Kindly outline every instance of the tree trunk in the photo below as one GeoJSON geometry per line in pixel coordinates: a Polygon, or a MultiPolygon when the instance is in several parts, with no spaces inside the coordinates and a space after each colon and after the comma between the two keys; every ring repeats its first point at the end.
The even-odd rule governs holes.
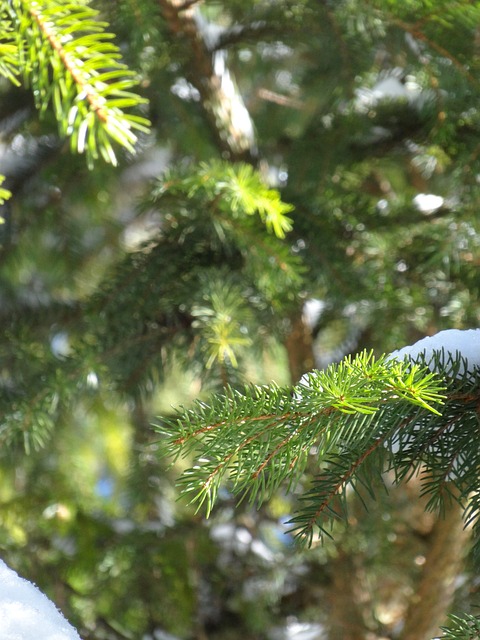
{"type": "Polygon", "coordinates": [[[406,613],[404,630],[401,636],[401,640],[428,640],[439,635],[440,631],[439,627],[444,623],[455,592],[455,582],[461,568],[470,541],[470,531],[464,527],[462,516],[463,508],[455,501],[446,504],[444,514],[439,516],[435,522],[430,537],[430,544],[427,552],[423,571],[417,588],[406,613]]]}
{"type": "Polygon", "coordinates": [[[313,345],[311,332],[304,322],[301,313],[291,319],[291,329],[285,340],[285,346],[287,353],[288,362],[291,380],[293,384],[297,383],[304,373],[313,369],[315,365],[313,350],[313,345]]]}
{"type": "Polygon", "coordinates": [[[226,65],[226,52],[215,48],[215,43],[208,43],[208,25],[204,24],[194,5],[196,1],[172,0],[158,0],[163,16],[171,32],[175,37],[183,39],[188,55],[188,68],[184,69],[187,78],[200,94],[200,103],[203,109],[215,143],[223,155],[234,161],[241,160],[254,163],[255,147],[253,123],[232,75],[226,65]]]}
{"type": "Polygon", "coordinates": [[[328,640],[366,640],[370,638],[363,614],[365,610],[370,608],[365,600],[368,595],[366,590],[362,589],[358,576],[357,568],[352,553],[339,546],[337,557],[332,562],[333,580],[328,592],[328,640]]]}

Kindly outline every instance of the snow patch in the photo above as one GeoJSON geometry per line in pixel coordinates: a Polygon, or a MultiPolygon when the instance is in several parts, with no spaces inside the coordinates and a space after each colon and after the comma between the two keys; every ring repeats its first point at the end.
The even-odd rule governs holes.
{"type": "Polygon", "coordinates": [[[80,640],[80,636],[66,620],[51,601],[33,584],[20,577],[0,559],[0,627],[2,640],[80,640]]]}
{"type": "Polygon", "coordinates": [[[433,194],[428,194],[420,193],[413,198],[413,203],[416,208],[422,213],[427,214],[433,214],[444,205],[444,198],[440,196],[433,194]]]}
{"type": "Polygon", "coordinates": [[[436,369],[433,360],[435,354],[439,359],[439,365],[448,366],[449,362],[462,359],[458,372],[459,377],[467,373],[471,373],[476,369],[480,368],[480,329],[459,330],[455,329],[450,329],[422,339],[412,345],[404,347],[391,353],[390,358],[401,360],[407,358],[413,361],[423,357],[431,370],[436,369]]]}

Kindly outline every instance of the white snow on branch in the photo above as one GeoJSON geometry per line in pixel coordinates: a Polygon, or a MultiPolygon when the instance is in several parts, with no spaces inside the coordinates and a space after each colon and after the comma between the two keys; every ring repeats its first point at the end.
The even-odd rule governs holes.
{"type": "Polygon", "coordinates": [[[452,361],[462,360],[457,375],[463,375],[467,372],[471,372],[480,367],[480,329],[459,330],[455,329],[450,329],[422,339],[412,345],[404,347],[391,353],[390,357],[399,360],[407,358],[413,361],[423,357],[431,370],[435,369],[434,357],[437,356],[439,365],[447,366],[452,361]]]}
{"type": "Polygon", "coordinates": [[[413,203],[416,208],[421,212],[425,214],[430,214],[434,213],[444,205],[444,198],[440,196],[432,194],[427,194],[421,193],[416,195],[413,199],[413,203]]]}
{"type": "Polygon", "coordinates": [[[20,577],[0,559],[0,636],[2,640],[80,640],[79,635],[53,604],[35,585],[20,577]]]}

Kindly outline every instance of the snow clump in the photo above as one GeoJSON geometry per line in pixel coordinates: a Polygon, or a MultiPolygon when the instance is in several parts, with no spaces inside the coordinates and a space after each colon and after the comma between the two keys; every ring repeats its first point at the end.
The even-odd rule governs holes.
{"type": "Polygon", "coordinates": [[[0,559],[0,634],[1,640],[80,640],[80,636],[53,604],[35,585],[20,577],[0,559]]]}
{"type": "Polygon", "coordinates": [[[435,369],[434,355],[438,356],[438,365],[447,367],[453,361],[461,360],[457,375],[462,376],[466,373],[472,373],[480,367],[480,329],[459,330],[455,329],[450,329],[422,339],[412,345],[404,347],[391,353],[389,358],[400,360],[407,358],[413,361],[423,358],[431,370],[435,369]]]}

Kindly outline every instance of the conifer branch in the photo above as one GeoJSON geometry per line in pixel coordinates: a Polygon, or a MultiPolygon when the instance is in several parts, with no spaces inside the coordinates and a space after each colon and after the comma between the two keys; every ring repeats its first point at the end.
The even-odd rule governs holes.
{"type": "Polygon", "coordinates": [[[37,107],[43,112],[52,105],[62,135],[69,136],[72,149],[80,153],[85,153],[90,166],[100,156],[109,163],[118,164],[112,141],[133,153],[137,137],[135,131],[147,132],[149,123],[146,118],[127,112],[132,108],[138,107],[146,101],[131,90],[136,83],[136,74],[120,61],[119,47],[112,42],[114,36],[106,31],[108,24],[98,20],[98,12],[85,3],[74,3],[63,0],[49,0],[41,4],[28,0],[13,0],[8,13],[15,32],[19,61],[25,84],[32,87],[37,107]]]}
{"type": "Polygon", "coordinates": [[[12,22],[2,16],[0,23],[0,75],[7,79],[18,87],[19,83],[18,76],[20,72],[19,67],[19,53],[15,33],[12,22]]]}
{"type": "MultiPolygon", "coordinates": [[[[312,373],[291,391],[273,385],[269,387],[246,387],[243,393],[228,388],[226,395],[214,396],[210,404],[198,403],[191,409],[178,412],[174,418],[165,420],[156,428],[167,437],[167,450],[175,455],[194,459],[196,463],[180,478],[184,493],[193,495],[193,501],[199,504],[206,502],[208,513],[212,509],[220,484],[226,480],[234,494],[261,502],[270,497],[282,482],[288,481],[289,488],[293,489],[303,472],[313,448],[317,453],[318,465],[325,470],[305,496],[300,514],[292,521],[299,536],[311,540],[315,528],[326,512],[331,512],[331,499],[343,493],[347,485],[354,485],[361,479],[368,460],[376,451],[387,452],[389,443],[399,429],[410,436],[418,422],[443,419],[438,408],[444,399],[443,386],[438,377],[417,365],[389,361],[384,357],[376,361],[371,353],[365,352],[355,358],[349,358],[325,371],[312,373]]],[[[402,465],[408,467],[413,463],[410,457],[402,465]]],[[[372,467],[384,468],[377,460],[372,467]]]]}
{"type": "Polygon", "coordinates": [[[281,200],[280,194],[277,190],[268,188],[257,171],[250,164],[242,163],[232,164],[221,161],[204,162],[184,173],[172,171],[165,174],[153,189],[148,204],[152,203],[158,205],[164,197],[170,195],[187,197],[190,201],[196,195],[209,200],[210,206],[232,219],[257,214],[265,225],[268,231],[273,233],[278,238],[284,238],[292,229],[292,220],[287,214],[294,210],[293,206],[281,200]]]}
{"type": "Polygon", "coordinates": [[[424,43],[443,57],[450,61],[456,68],[459,72],[467,78],[469,82],[478,87],[478,80],[469,70],[467,66],[460,61],[454,54],[439,43],[428,37],[428,36],[425,32],[421,30],[420,25],[416,24],[412,25],[398,18],[395,18],[391,21],[414,38],[424,43]]]}
{"type": "MultiPolygon", "coordinates": [[[[180,410],[173,418],[163,420],[157,428],[167,439],[166,452],[195,461],[180,479],[181,491],[200,506],[206,502],[208,514],[213,507],[222,482],[237,496],[261,503],[286,481],[290,492],[294,489],[314,451],[319,473],[301,497],[299,511],[290,522],[297,537],[310,544],[316,531],[322,536],[327,534],[333,518],[338,518],[346,507],[346,488],[351,487],[361,496],[360,488],[374,495],[374,479],[379,479],[386,470],[393,470],[397,483],[422,468],[422,491],[430,497],[427,508],[439,509],[446,497],[466,501],[477,484],[478,457],[471,454],[472,431],[477,430],[478,382],[479,375],[466,373],[459,377],[460,360],[443,366],[444,381],[421,365],[382,358],[376,361],[371,353],[364,352],[355,358],[350,357],[324,371],[311,373],[291,391],[272,385],[268,387],[246,387],[242,393],[228,388],[226,395],[215,395],[209,404],[198,403],[188,410],[180,410]]],[[[476,520],[480,509],[479,501],[472,500],[467,511],[468,521],[476,520]]],[[[434,356],[438,371],[443,357],[441,353],[434,356]]]]}
{"type": "Polygon", "coordinates": [[[462,616],[449,615],[450,627],[441,627],[444,633],[442,637],[446,640],[474,640],[480,636],[480,616],[475,616],[470,614],[466,614],[462,616]]]}

